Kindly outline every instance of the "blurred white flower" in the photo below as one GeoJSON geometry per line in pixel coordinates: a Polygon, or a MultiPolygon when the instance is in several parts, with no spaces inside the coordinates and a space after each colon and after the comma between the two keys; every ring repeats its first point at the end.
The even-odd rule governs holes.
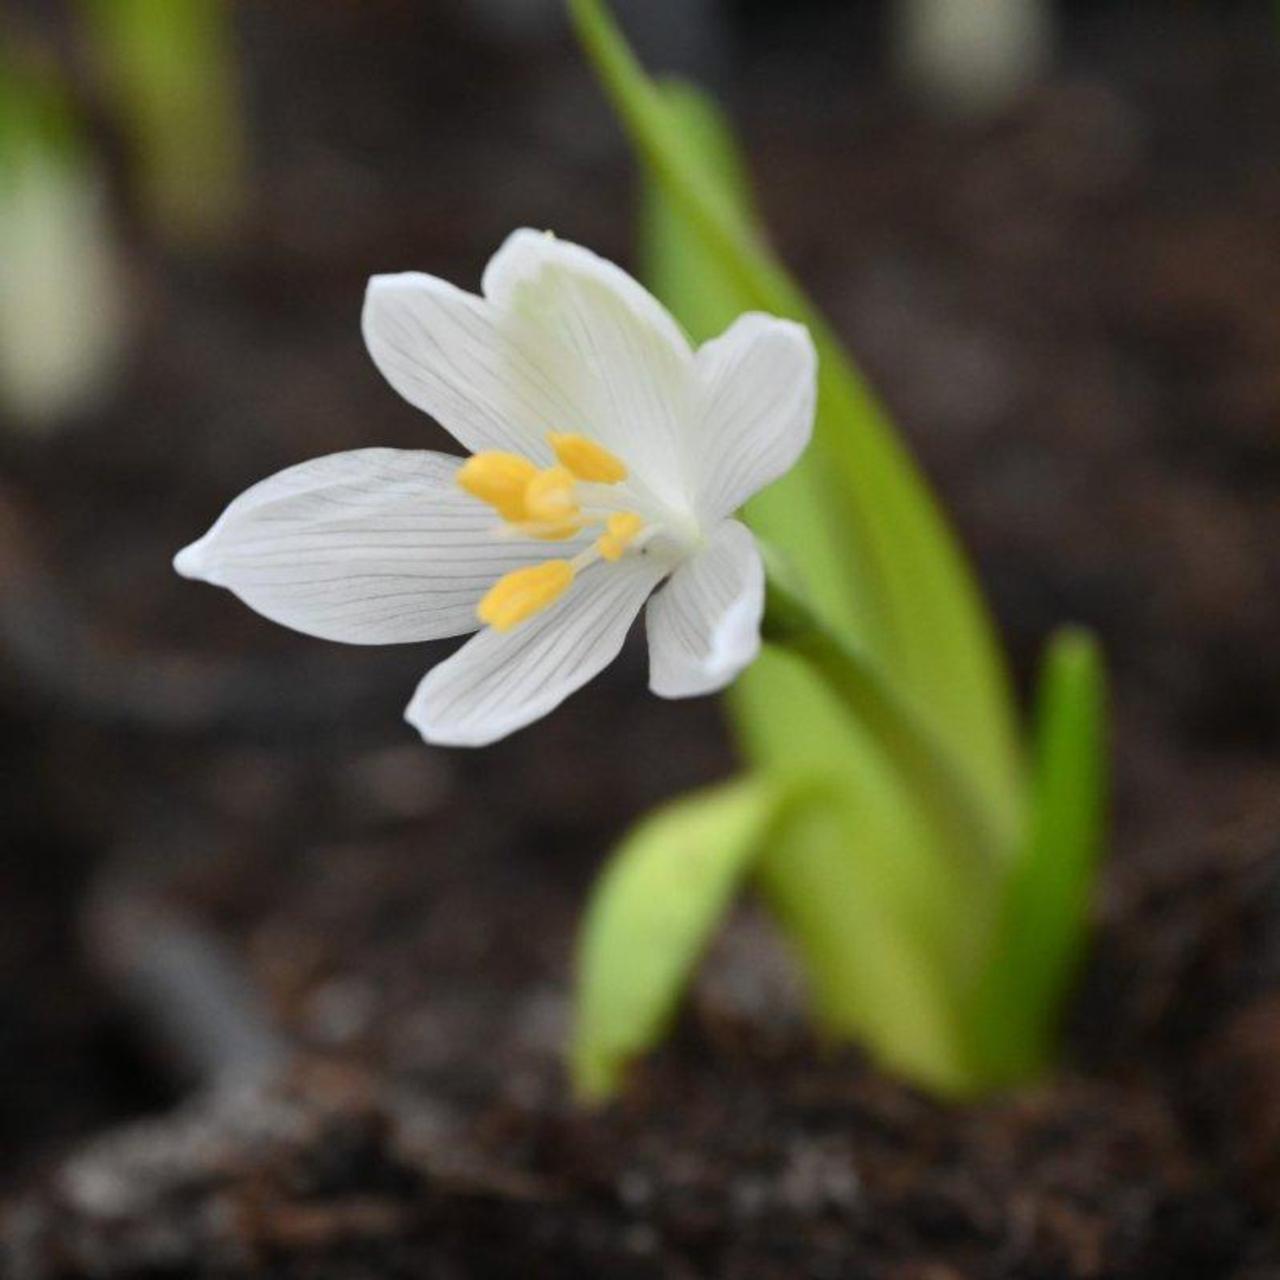
{"type": "Polygon", "coordinates": [[[20,430],[43,435],[93,407],[111,391],[130,326],[122,273],[110,229],[104,185],[93,158],[61,117],[59,130],[44,129],[38,113],[49,94],[22,96],[24,86],[16,83],[0,109],[0,166],[0,404],[20,430]]]}
{"type": "Polygon", "coordinates": [[[613,660],[645,601],[652,691],[669,698],[708,693],[728,684],[758,653],[765,576],[753,535],[731,515],[747,498],[791,468],[809,440],[814,412],[816,357],[806,329],[790,322],[750,313],[695,352],[669,313],[629,275],[588,251],[548,235],[522,229],[511,235],[486,268],[480,297],[417,272],[375,277],[368,288],[362,327],[373,359],[398,393],[444,425],[473,456],[467,460],[433,452],[365,449],[300,464],[260,483],[234,501],[206,535],[176,556],[178,572],[221,585],[269,619],[322,638],[366,644],[424,641],[482,630],[421,681],[405,715],[429,743],[488,744],[549,712],[613,660]]]}

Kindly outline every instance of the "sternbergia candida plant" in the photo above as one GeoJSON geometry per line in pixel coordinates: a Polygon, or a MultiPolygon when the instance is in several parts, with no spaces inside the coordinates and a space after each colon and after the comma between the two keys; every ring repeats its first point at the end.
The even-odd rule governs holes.
{"type": "Polygon", "coordinates": [[[1067,630],[1050,640],[1028,743],[1019,735],[1004,660],[971,572],[927,486],[833,333],[768,249],[734,141],[711,103],[686,85],[656,85],[644,75],[599,0],[569,0],[578,34],[641,160],[645,176],[641,250],[648,282],[697,341],[743,310],[758,309],[805,323],[819,352],[819,385],[814,440],[796,467],[745,507],[743,517],[799,577],[799,594],[771,590],[761,657],[729,691],[730,708],[752,770],[743,780],[684,799],[642,825],[618,852],[593,903],[582,943],[574,1066],[585,1093],[609,1093],[626,1062],[656,1040],[707,934],[737,885],[752,880],[795,947],[807,977],[814,1021],[828,1039],[858,1039],[883,1063],[942,1094],[969,1095],[1030,1078],[1052,1063],[1061,1006],[1083,946],[1093,874],[1102,840],[1105,777],[1103,674],[1097,647],[1083,631],[1067,630]]]}
{"type": "Polygon", "coordinates": [[[828,1037],[860,1039],[880,1061],[942,1094],[967,1095],[1030,1077],[1050,1061],[1057,1012],[1079,954],[1102,819],[1101,665],[1087,636],[1065,632],[1049,648],[1030,751],[1020,741],[1001,653],[966,564],[922,480],[828,329],[764,246],[732,142],[710,104],[688,89],[660,89],[645,77],[597,0],[570,0],[579,33],[647,167],[643,254],[656,298],[614,265],[544,233],[517,231],[490,262],[478,297],[426,275],[379,276],[370,285],[363,328],[372,357],[396,390],[447,428],[472,456],[369,449],[304,463],[250,488],[176,562],[179,571],[228,587],[262,614],[312,635],[358,643],[392,643],[480,632],[424,677],[406,713],[428,742],[481,745],[544,716],[615,657],[635,616],[645,607],[652,690],[676,698],[732,686],[729,703],[752,768],[741,778],[676,802],[643,822],[612,859],[591,902],[580,949],[572,1073],[583,1097],[608,1096],[628,1063],[658,1040],[704,944],[741,885],[753,880],[793,945],[808,979],[814,1020],[828,1037]]]}

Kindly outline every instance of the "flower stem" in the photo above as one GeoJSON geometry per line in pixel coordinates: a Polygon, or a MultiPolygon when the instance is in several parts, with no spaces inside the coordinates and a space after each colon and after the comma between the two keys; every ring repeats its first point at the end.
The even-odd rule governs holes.
{"type": "Polygon", "coordinates": [[[911,800],[917,804],[944,848],[963,851],[987,867],[1004,859],[1014,833],[1001,831],[967,778],[914,707],[907,702],[866,654],[828,625],[815,610],[775,550],[762,546],[766,567],[766,600],[761,632],[765,640],[804,661],[877,744],[911,800]]]}

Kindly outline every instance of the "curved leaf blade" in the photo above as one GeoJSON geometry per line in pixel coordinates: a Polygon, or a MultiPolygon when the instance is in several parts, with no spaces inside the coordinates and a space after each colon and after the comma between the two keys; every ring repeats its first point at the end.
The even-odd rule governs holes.
{"type": "Polygon", "coordinates": [[[588,1101],[605,1099],[619,1088],[626,1065],[659,1041],[700,956],[785,805],[789,790],[758,775],[683,797],[642,821],[618,848],[594,889],[581,935],[577,966],[575,1024],[571,1046],[571,1071],[577,1093],[588,1101]]]}
{"type": "Polygon", "coordinates": [[[1105,670],[1100,648],[1089,632],[1068,628],[1052,638],[1044,660],[1037,700],[1032,813],[1029,840],[1009,872],[989,963],[977,995],[973,1023],[987,1071],[996,1079],[1010,1082],[1031,1077],[1052,1062],[1060,1011],[1087,944],[1092,891],[1105,838],[1107,787],[1106,709],[1105,670]]]}

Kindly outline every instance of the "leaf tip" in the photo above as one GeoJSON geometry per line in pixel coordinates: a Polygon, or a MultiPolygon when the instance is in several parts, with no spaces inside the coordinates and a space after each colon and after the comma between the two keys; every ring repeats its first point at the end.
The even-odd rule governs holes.
{"type": "Polygon", "coordinates": [[[1103,665],[1103,650],[1096,633],[1086,626],[1070,623],[1055,630],[1049,640],[1048,657],[1055,665],[1060,664],[1077,671],[1096,670],[1100,672],[1103,665]]]}
{"type": "Polygon", "coordinates": [[[585,1109],[593,1110],[601,1108],[612,1100],[620,1091],[623,1081],[623,1068],[621,1063],[611,1056],[577,1046],[571,1053],[569,1065],[570,1085],[575,1103],[585,1109]]]}

